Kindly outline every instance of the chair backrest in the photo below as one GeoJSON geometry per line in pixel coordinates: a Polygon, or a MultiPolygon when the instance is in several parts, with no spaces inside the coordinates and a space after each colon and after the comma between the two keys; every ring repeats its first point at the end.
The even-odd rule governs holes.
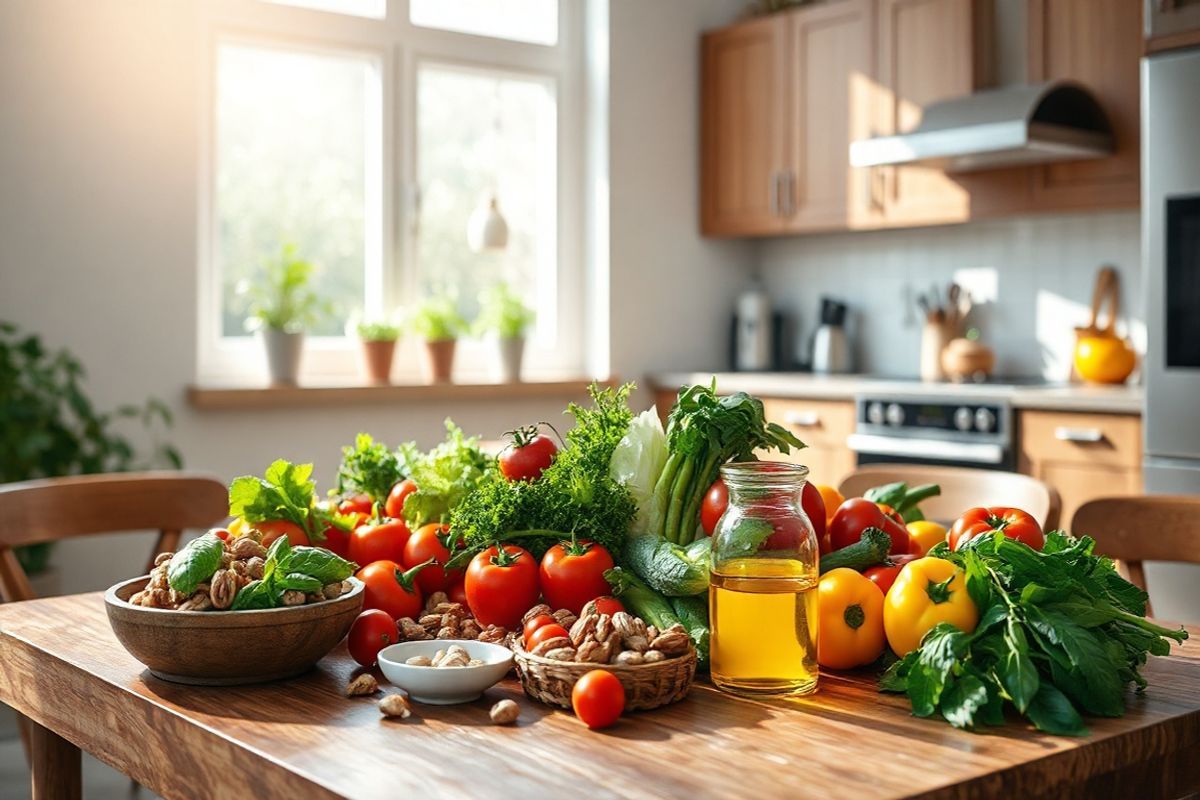
{"type": "Polygon", "coordinates": [[[1077,536],[1088,535],[1096,540],[1096,552],[1119,561],[1124,565],[1131,581],[1143,589],[1147,589],[1143,566],[1143,561],[1164,561],[1200,564],[1200,496],[1156,496],[1104,497],[1087,502],[1077,510],[1071,522],[1071,532],[1077,536]]]}
{"type": "Polygon", "coordinates": [[[154,552],[176,549],[182,530],[216,525],[228,516],[228,496],[225,486],[216,478],[202,474],[161,471],[78,476],[0,484],[0,592],[7,601],[33,598],[27,579],[12,551],[13,547],[101,533],[146,530],[160,531],[154,552]]]}
{"type": "Polygon", "coordinates": [[[940,484],[941,494],[923,501],[920,506],[926,518],[949,525],[969,508],[977,506],[1008,506],[1020,508],[1035,517],[1046,531],[1058,527],[1061,503],[1057,490],[1038,480],[1022,474],[990,470],[910,464],[863,464],[842,481],[839,490],[846,497],[859,496],[872,487],[899,481],[907,482],[910,486],[931,483],[940,484]]]}

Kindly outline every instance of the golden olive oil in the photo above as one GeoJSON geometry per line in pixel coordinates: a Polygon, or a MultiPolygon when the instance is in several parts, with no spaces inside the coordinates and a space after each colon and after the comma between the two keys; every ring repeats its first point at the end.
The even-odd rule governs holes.
{"type": "Polygon", "coordinates": [[[818,580],[813,567],[792,559],[742,558],[721,564],[721,572],[712,572],[710,593],[711,649],[711,678],[718,687],[738,694],[763,696],[812,693],[817,688],[818,580]]]}

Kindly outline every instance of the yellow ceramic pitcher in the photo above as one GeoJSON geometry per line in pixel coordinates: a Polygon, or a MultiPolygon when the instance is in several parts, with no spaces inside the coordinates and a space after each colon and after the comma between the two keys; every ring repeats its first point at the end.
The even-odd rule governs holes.
{"type": "Polygon", "coordinates": [[[1080,377],[1089,382],[1111,384],[1123,383],[1133,371],[1136,365],[1136,353],[1127,339],[1116,336],[1115,327],[1119,305],[1119,285],[1117,273],[1111,266],[1105,266],[1100,269],[1097,275],[1091,310],[1091,320],[1088,326],[1076,328],[1077,337],[1074,355],[1074,365],[1080,377]],[[1098,316],[1106,299],[1110,305],[1106,326],[1098,327],[1098,316]]]}

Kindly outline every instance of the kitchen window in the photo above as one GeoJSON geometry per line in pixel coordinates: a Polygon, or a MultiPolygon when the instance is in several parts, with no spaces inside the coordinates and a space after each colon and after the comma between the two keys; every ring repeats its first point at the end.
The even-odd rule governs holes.
{"type": "MultiPolygon", "coordinates": [[[[314,289],[334,310],[308,329],[301,379],[311,383],[344,383],[358,380],[358,343],[346,330],[347,319],[410,310],[430,295],[450,294],[468,319],[477,313],[480,292],[503,281],[539,312],[526,354],[528,378],[571,378],[583,372],[582,223],[582,30],[576,3],[542,0],[215,0],[200,11],[210,16],[203,44],[205,85],[201,145],[198,380],[204,385],[261,382],[266,374],[261,344],[246,328],[245,286],[287,245],[316,266],[314,289]],[[508,243],[503,249],[478,252],[468,244],[468,221],[494,200],[508,225],[508,243]]],[[[456,381],[489,380],[494,357],[488,344],[469,337],[460,340],[455,368],[456,381]]],[[[420,342],[406,332],[398,348],[393,378],[402,382],[421,382],[420,342]]]]}

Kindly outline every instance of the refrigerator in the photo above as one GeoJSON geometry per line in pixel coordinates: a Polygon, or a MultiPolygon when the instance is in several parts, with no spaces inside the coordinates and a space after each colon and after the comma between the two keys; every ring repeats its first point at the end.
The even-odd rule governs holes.
{"type": "MultiPolygon", "coordinates": [[[[1147,351],[1143,367],[1145,391],[1143,479],[1148,494],[1200,495],[1200,52],[1199,48],[1153,55],[1142,60],[1142,236],[1147,332],[1147,351]]],[[[1193,622],[1200,620],[1200,567],[1172,564],[1147,564],[1147,575],[1156,617],[1193,622]]],[[[1200,538],[1200,523],[1194,535],[1200,538]]]]}

